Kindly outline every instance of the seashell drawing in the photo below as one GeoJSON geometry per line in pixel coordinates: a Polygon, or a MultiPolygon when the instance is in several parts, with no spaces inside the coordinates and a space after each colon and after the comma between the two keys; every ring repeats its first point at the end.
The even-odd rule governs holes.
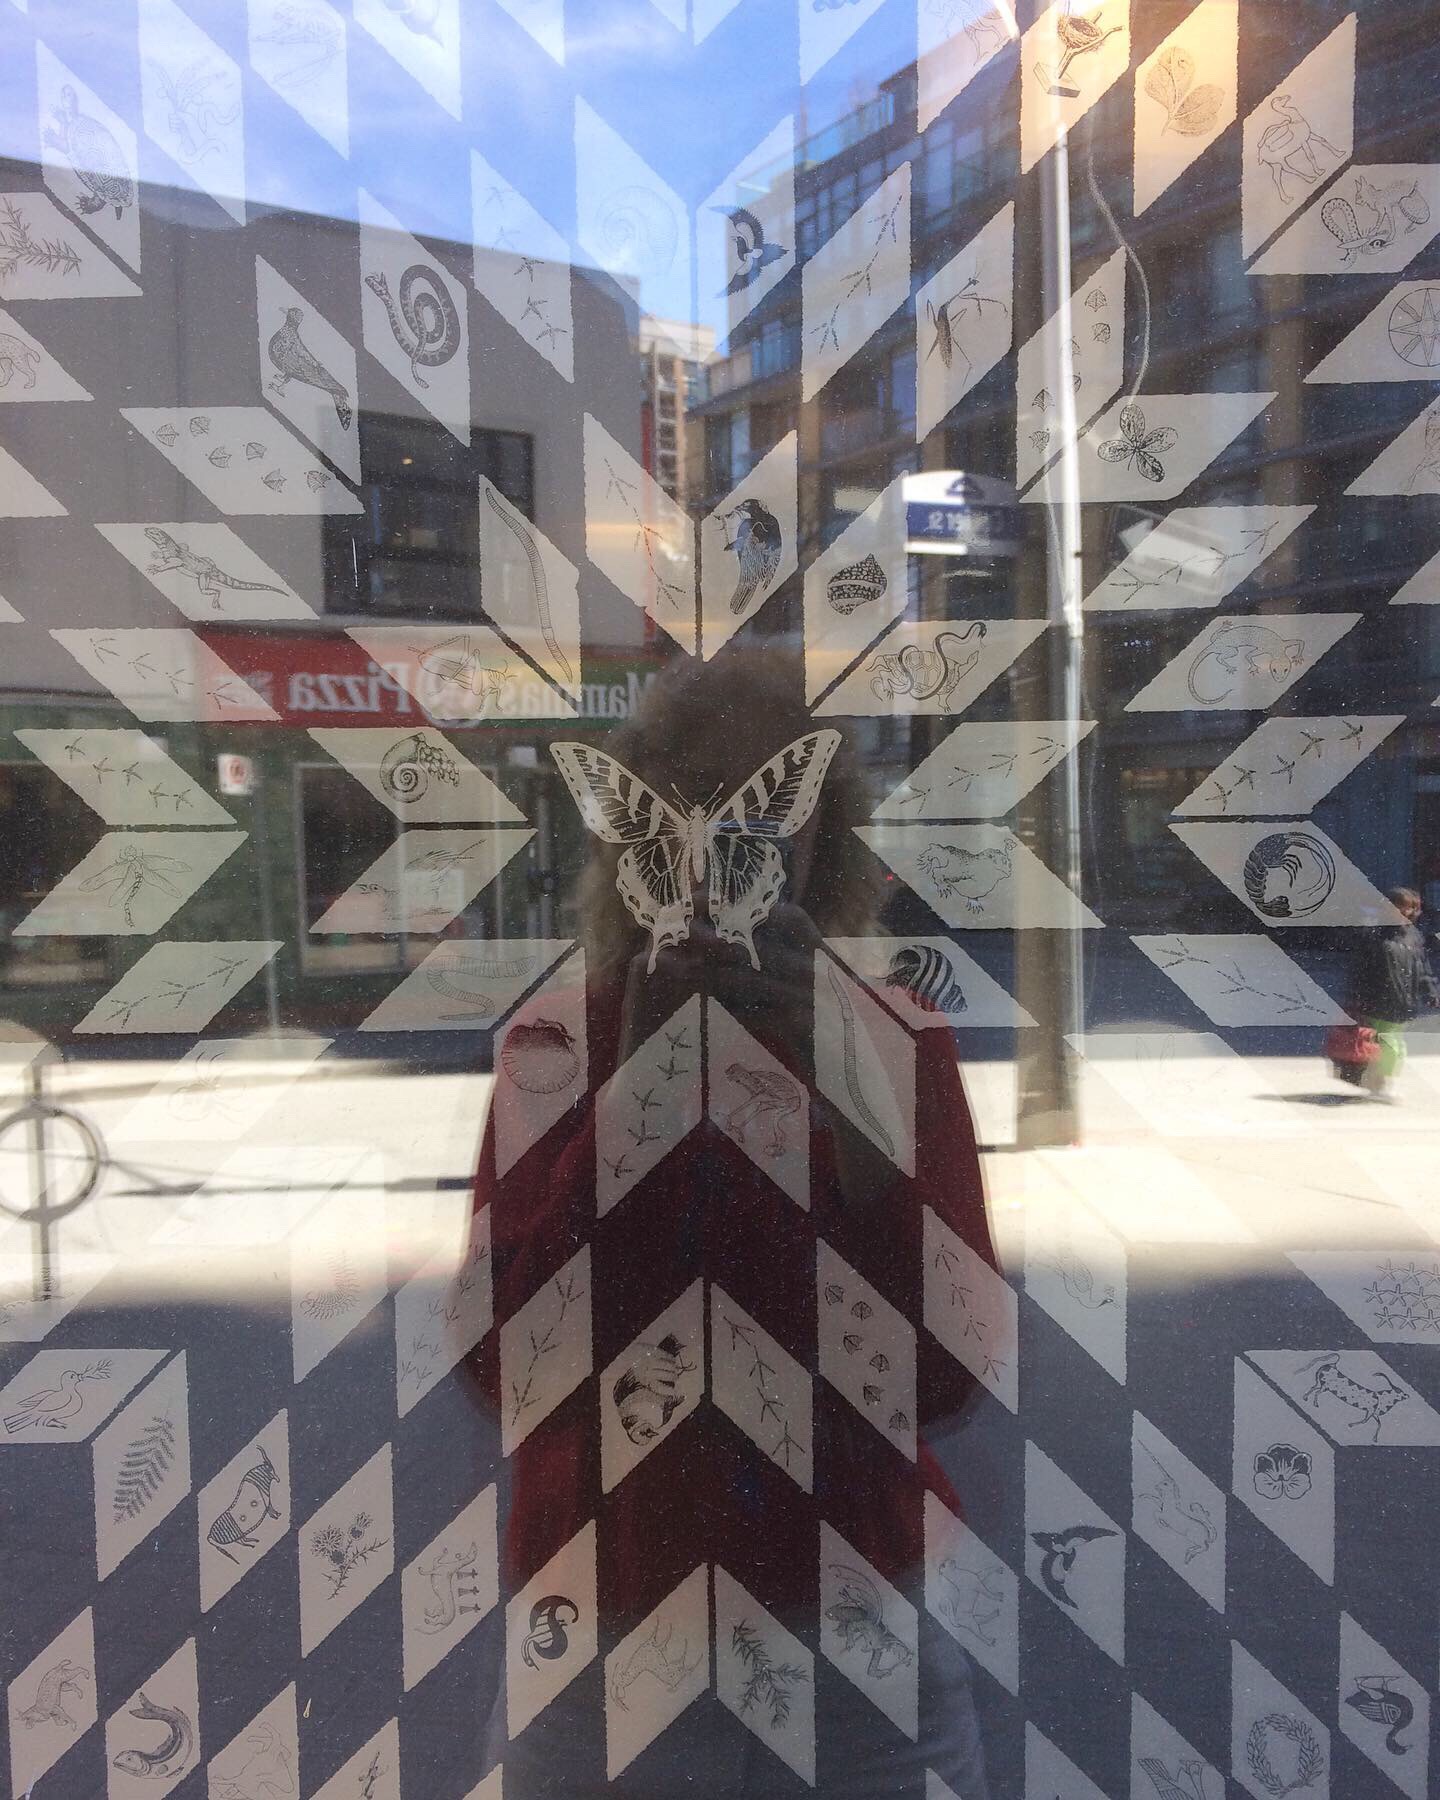
{"type": "Polygon", "coordinates": [[[840,1283],[830,1282],[824,1287],[824,1296],[828,1304],[834,1305],[843,1302],[844,1296],[844,1290],[840,1283]]]}
{"type": "Polygon", "coordinates": [[[674,260],[680,235],[673,210],[661,196],[644,187],[633,185],[614,190],[596,211],[594,230],[604,253],[605,266],[613,273],[660,277],[669,272],[674,260]]]}
{"type": "Polygon", "coordinates": [[[201,415],[194,415],[189,422],[189,429],[192,436],[200,437],[209,434],[211,421],[208,417],[201,415]]]}
{"type": "Polygon", "coordinates": [[[827,584],[826,595],[829,605],[838,613],[849,614],[861,605],[874,602],[884,594],[888,586],[888,578],[874,554],[867,554],[862,560],[844,567],[831,576],[827,584]]]}
{"type": "Polygon", "coordinates": [[[262,477],[263,484],[270,488],[274,492],[278,493],[283,490],[286,482],[285,476],[279,470],[272,470],[262,477]]]}
{"type": "Polygon", "coordinates": [[[868,1404],[873,1405],[879,1404],[883,1398],[883,1389],[873,1384],[865,1384],[862,1388],[862,1395],[868,1404]]]}
{"type": "Polygon", "coordinates": [[[221,469],[227,468],[232,460],[231,452],[225,446],[218,446],[208,454],[207,460],[215,467],[221,469]]]}
{"type": "Polygon", "coordinates": [[[858,1299],[850,1306],[852,1315],[863,1322],[872,1316],[873,1308],[864,1299],[858,1299]]]}
{"type": "Polygon", "coordinates": [[[846,1333],[842,1339],[843,1348],[850,1354],[856,1354],[863,1346],[864,1339],[857,1333],[846,1333]]]}
{"type": "Polygon", "coordinates": [[[442,0],[381,0],[386,9],[398,16],[402,23],[414,34],[427,37],[438,43],[443,42],[438,23],[441,11],[442,0]]]}
{"type": "Polygon", "coordinates": [[[331,477],[326,473],[318,469],[311,469],[306,472],[306,481],[312,492],[319,492],[329,484],[331,477]]]}
{"type": "Polygon", "coordinates": [[[167,446],[172,446],[178,441],[179,433],[172,424],[166,424],[156,430],[155,435],[157,441],[167,446]]]}
{"type": "Polygon", "coordinates": [[[889,1359],[882,1352],[877,1352],[871,1357],[869,1365],[881,1374],[887,1372],[890,1366],[889,1359]]]}
{"type": "Polygon", "coordinates": [[[433,777],[445,785],[459,786],[460,772],[455,760],[444,750],[418,732],[409,734],[393,743],[382,758],[379,770],[379,781],[386,796],[403,804],[423,798],[433,777]]]}
{"type": "Polygon", "coordinates": [[[533,1023],[516,1024],[509,1032],[501,1052],[501,1066],[516,1086],[530,1093],[555,1093],[569,1085],[578,1073],[580,1065],[575,1049],[575,1039],[561,1022],[537,1018],[533,1023]]]}
{"type": "Polygon", "coordinates": [[[248,460],[262,460],[267,453],[266,446],[256,441],[250,441],[245,444],[245,454],[248,460]]]}

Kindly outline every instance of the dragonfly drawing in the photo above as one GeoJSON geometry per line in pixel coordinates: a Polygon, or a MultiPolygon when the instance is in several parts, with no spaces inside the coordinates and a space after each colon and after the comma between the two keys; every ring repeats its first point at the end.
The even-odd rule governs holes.
{"type": "Polygon", "coordinates": [[[119,851],[116,860],[79,884],[83,892],[107,893],[112,903],[121,905],[126,926],[134,927],[133,907],[146,891],[152,888],[177,900],[185,898],[184,890],[173,885],[171,877],[190,873],[189,865],[174,858],[141,850],[133,845],[127,845],[119,851]]]}

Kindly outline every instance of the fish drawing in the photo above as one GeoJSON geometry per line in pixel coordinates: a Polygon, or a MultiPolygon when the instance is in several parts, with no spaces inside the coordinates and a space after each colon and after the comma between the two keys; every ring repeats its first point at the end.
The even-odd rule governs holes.
{"type": "Polygon", "coordinates": [[[142,1691],[128,1711],[133,1718],[164,1724],[167,1728],[166,1737],[153,1749],[124,1749],[113,1757],[113,1766],[118,1770],[141,1778],[164,1779],[177,1775],[184,1769],[195,1747],[194,1729],[187,1715],[179,1709],[152,1703],[142,1691]]]}

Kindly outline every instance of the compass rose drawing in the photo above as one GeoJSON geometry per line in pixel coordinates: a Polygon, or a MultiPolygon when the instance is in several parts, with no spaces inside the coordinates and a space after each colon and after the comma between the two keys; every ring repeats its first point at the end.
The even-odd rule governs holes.
{"type": "Polygon", "coordinates": [[[1440,287],[1426,286],[1412,291],[1396,302],[1389,315],[1388,334],[1393,351],[1406,363],[1416,367],[1431,368],[1440,366],[1440,287]]]}

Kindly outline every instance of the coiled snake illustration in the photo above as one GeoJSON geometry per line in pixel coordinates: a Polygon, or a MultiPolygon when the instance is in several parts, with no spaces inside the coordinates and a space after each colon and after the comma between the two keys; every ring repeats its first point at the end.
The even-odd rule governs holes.
{"type": "Polygon", "coordinates": [[[986,637],[987,627],[984,621],[971,621],[962,632],[944,631],[937,633],[933,650],[916,643],[905,644],[899,651],[878,654],[867,667],[872,692],[882,701],[892,701],[903,694],[920,703],[938,696],[940,709],[948,713],[954,690],[979,661],[979,648],[963,655],[948,646],[961,646],[970,636],[986,637]]]}
{"type": "Polygon", "coordinates": [[[542,560],[532,534],[500,505],[493,489],[487,486],[485,492],[491,509],[517,540],[528,561],[534,591],[535,607],[543,637],[567,684],[573,684],[573,673],[569,662],[562,652],[555,633],[549,606],[548,585],[542,560]]]}
{"type": "Polygon", "coordinates": [[[422,263],[408,266],[399,278],[398,300],[392,295],[384,273],[368,273],[364,281],[384,305],[395,340],[410,361],[411,375],[417,387],[424,389],[430,385],[420,373],[420,366],[433,367],[449,362],[460,346],[460,322],[457,310],[440,274],[422,263]]]}

